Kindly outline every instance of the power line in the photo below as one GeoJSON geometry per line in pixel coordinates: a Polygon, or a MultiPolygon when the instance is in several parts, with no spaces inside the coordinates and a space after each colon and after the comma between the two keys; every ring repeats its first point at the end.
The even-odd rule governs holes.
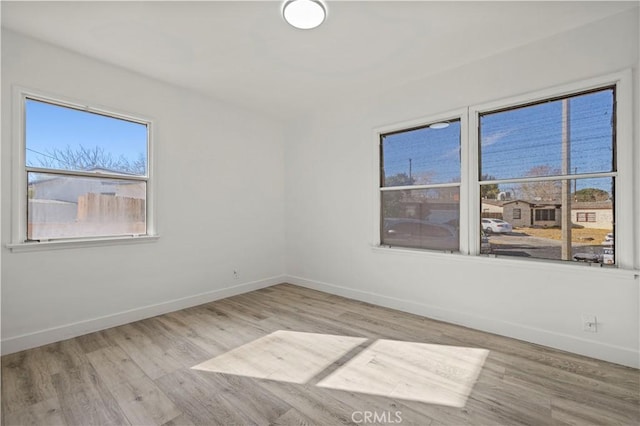
{"type": "Polygon", "coordinates": [[[48,154],[43,153],[30,148],[24,148],[28,151],[30,151],[39,155],[52,159],[56,161],[60,164],[62,164],[73,168],[74,166],[73,164],[68,161],[66,161],[48,154]]]}

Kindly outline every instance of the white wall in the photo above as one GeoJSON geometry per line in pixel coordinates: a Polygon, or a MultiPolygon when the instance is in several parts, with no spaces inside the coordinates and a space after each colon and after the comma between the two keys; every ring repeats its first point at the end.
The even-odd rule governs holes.
{"type": "MultiPolygon", "coordinates": [[[[630,273],[580,269],[565,265],[432,254],[395,254],[373,249],[373,195],[372,128],[634,67],[636,171],[638,167],[638,109],[640,94],[638,82],[638,17],[628,13],[444,73],[399,85],[397,90],[375,98],[341,99],[321,112],[282,126],[259,116],[10,32],[2,32],[2,118],[1,173],[2,351],[6,353],[285,280],[433,317],[638,367],[639,305],[638,279],[630,273]],[[12,254],[5,246],[10,240],[11,198],[11,86],[15,84],[154,118],[157,159],[157,219],[161,238],[155,243],[12,254]],[[582,332],[581,314],[597,314],[601,326],[597,335],[582,332]],[[242,279],[233,281],[231,270],[239,267],[242,279]]],[[[636,174],[636,215],[640,216],[640,181],[636,174]]],[[[636,245],[640,246],[640,231],[635,227],[636,245]]]]}
{"type": "MultiPolygon", "coordinates": [[[[638,366],[639,307],[638,280],[632,272],[612,271],[568,265],[438,254],[402,254],[372,247],[374,240],[374,188],[377,171],[373,163],[374,128],[551,87],[634,67],[634,85],[638,84],[638,14],[623,14],[437,75],[401,85],[394,91],[372,99],[342,100],[323,111],[300,120],[286,134],[285,156],[286,174],[287,271],[291,282],[417,313],[432,317],[628,365],[638,366]],[[601,323],[597,334],[583,332],[581,314],[595,314],[601,323]]],[[[635,170],[638,170],[638,110],[635,114],[635,170]]],[[[638,90],[633,89],[637,107],[638,90]]]]}
{"type": "Polygon", "coordinates": [[[2,348],[5,353],[218,298],[227,295],[281,282],[284,271],[284,164],[282,125],[249,111],[241,110],[91,59],[3,30],[2,39],[2,267],[2,348]],[[11,253],[5,246],[11,240],[11,153],[17,142],[11,139],[11,94],[13,84],[153,119],[156,163],[158,241],[154,243],[19,253],[11,253]],[[233,280],[233,268],[239,268],[240,280],[233,280]]]}

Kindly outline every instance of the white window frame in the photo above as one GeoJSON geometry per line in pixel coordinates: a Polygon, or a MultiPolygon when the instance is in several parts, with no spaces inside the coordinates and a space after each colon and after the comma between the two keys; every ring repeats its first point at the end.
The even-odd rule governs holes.
{"type": "MultiPolygon", "coordinates": [[[[84,102],[21,87],[13,86],[13,112],[12,178],[11,243],[6,246],[13,252],[31,251],[95,246],[154,241],[158,239],[155,214],[154,162],[153,149],[153,123],[151,119],[136,115],[116,111],[111,108],[104,108],[84,102]],[[146,235],[84,237],[76,238],[64,238],[47,241],[27,241],[27,170],[45,172],[51,170],[31,167],[26,165],[26,134],[25,107],[27,99],[45,102],[55,105],[143,124],[147,126],[147,169],[145,177],[132,177],[133,180],[146,181],[146,235]]],[[[102,173],[91,173],[92,177],[112,178],[112,174],[102,173]]],[[[65,175],[81,175],[81,173],[62,171],[65,175]]]]}
{"type": "MultiPolygon", "coordinates": [[[[625,70],[620,72],[567,84],[501,100],[469,107],[470,132],[469,137],[471,149],[470,155],[471,177],[470,204],[480,206],[478,172],[479,174],[479,117],[482,113],[565,96],[612,86],[616,87],[616,157],[617,171],[607,174],[597,174],[597,177],[610,175],[615,178],[615,214],[614,221],[616,228],[615,250],[616,256],[616,267],[624,269],[634,269],[634,250],[633,233],[634,227],[633,206],[634,201],[633,184],[633,128],[632,113],[633,109],[632,86],[632,70],[625,70]]],[[[471,232],[471,254],[479,255],[479,232],[471,232]]],[[[480,220],[479,208],[469,212],[472,223],[480,220]]],[[[576,178],[592,176],[586,175],[575,175],[576,178]]],[[[538,178],[542,180],[552,178],[538,178]]]]}
{"type": "Polygon", "coordinates": [[[380,187],[380,160],[381,136],[389,133],[405,131],[416,128],[424,127],[437,122],[460,120],[460,142],[461,158],[460,183],[454,183],[423,185],[415,185],[404,187],[392,187],[393,190],[406,189],[425,189],[443,187],[458,187],[460,192],[460,210],[459,251],[453,253],[468,253],[467,240],[462,236],[468,234],[466,212],[468,211],[467,196],[468,187],[464,182],[468,180],[466,176],[468,158],[463,146],[466,139],[467,129],[467,109],[465,108],[427,117],[384,126],[374,129],[373,136],[375,140],[374,149],[375,190],[374,199],[374,246],[388,248],[392,250],[401,250],[442,253],[446,250],[410,248],[382,245],[382,238],[380,228],[382,217],[381,211],[382,193],[386,190],[380,187]]]}
{"type": "MultiPolygon", "coordinates": [[[[615,177],[615,216],[616,236],[615,241],[616,263],[615,268],[606,269],[634,270],[636,254],[634,240],[636,227],[640,225],[640,220],[634,216],[634,208],[635,196],[633,184],[634,175],[633,168],[634,157],[633,146],[633,90],[632,70],[628,69],[622,71],[485,103],[473,105],[466,108],[414,120],[378,127],[373,130],[373,159],[372,163],[373,189],[373,230],[372,247],[379,252],[408,252],[439,256],[440,252],[434,250],[391,248],[381,245],[380,225],[381,215],[381,202],[379,182],[380,172],[380,135],[449,119],[460,119],[461,127],[461,171],[460,194],[460,248],[459,255],[468,255],[480,262],[498,260],[480,254],[480,223],[481,217],[480,204],[479,155],[479,117],[481,113],[532,103],[612,86],[616,87],[616,160],[617,170],[610,175],[615,177]]],[[[501,261],[529,265],[537,262],[546,265],[556,264],[565,266],[576,265],[572,262],[536,259],[529,260],[501,257],[501,261]]]]}

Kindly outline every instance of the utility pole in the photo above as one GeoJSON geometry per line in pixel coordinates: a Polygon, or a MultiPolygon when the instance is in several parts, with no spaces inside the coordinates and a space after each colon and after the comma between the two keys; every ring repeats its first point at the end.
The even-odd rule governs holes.
{"type": "Polygon", "coordinates": [[[412,160],[413,159],[409,158],[409,180],[410,184],[413,184],[412,177],[412,160]]]}
{"type": "MultiPolygon", "coordinates": [[[[572,260],[572,231],[571,208],[571,182],[567,179],[562,179],[562,188],[561,225],[562,243],[561,260],[572,260]]],[[[571,168],[571,163],[570,159],[571,149],[570,124],[570,108],[569,99],[562,99],[562,174],[566,176],[570,174],[571,168]]]]}

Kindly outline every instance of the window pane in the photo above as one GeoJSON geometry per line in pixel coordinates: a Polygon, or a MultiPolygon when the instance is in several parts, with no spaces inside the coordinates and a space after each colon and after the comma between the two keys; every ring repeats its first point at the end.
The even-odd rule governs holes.
{"type": "MultiPolygon", "coordinates": [[[[562,150],[563,142],[563,100],[556,100],[493,113],[482,114],[480,118],[481,180],[505,179],[538,176],[550,176],[562,174],[563,166],[562,150]]],[[[606,172],[614,171],[614,89],[607,89],[599,91],[567,98],[570,157],[567,174],[606,172]]]]}
{"type": "Polygon", "coordinates": [[[28,240],[41,240],[61,238],[91,237],[142,234],[146,234],[146,182],[126,180],[67,176],[52,174],[28,173],[28,240]]]}
{"type": "Polygon", "coordinates": [[[459,187],[446,188],[393,191],[382,191],[382,232],[381,243],[386,245],[441,250],[459,250],[459,187]]]}
{"type": "Polygon", "coordinates": [[[431,128],[427,126],[415,129],[383,135],[381,139],[382,149],[381,173],[382,177],[381,186],[386,187],[410,185],[419,185],[460,182],[460,120],[454,120],[445,128],[431,128]]]}
{"type": "Polygon", "coordinates": [[[147,125],[34,100],[27,99],[25,105],[26,122],[25,126],[26,140],[26,162],[27,166],[61,170],[92,171],[96,170],[145,176],[147,168],[147,125]]]}
{"type": "MultiPolygon", "coordinates": [[[[521,191],[516,183],[499,185],[497,189],[500,193],[509,194],[509,197],[501,200],[481,200],[482,228],[487,235],[493,252],[497,255],[559,260],[614,263],[614,199],[613,194],[614,178],[601,178],[568,180],[569,199],[566,206],[570,211],[572,225],[569,236],[563,231],[562,212],[565,207],[560,196],[555,199],[546,199],[528,191],[521,191]],[[569,240],[571,251],[567,250],[568,256],[562,257],[562,245],[569,240]],[[497,227],[501,220],[509,226],[497,227]]],[[[543,184],[558,187],[561,194],[562,181],[521,183],[529,189],[532,184],[543,184]]]]}

